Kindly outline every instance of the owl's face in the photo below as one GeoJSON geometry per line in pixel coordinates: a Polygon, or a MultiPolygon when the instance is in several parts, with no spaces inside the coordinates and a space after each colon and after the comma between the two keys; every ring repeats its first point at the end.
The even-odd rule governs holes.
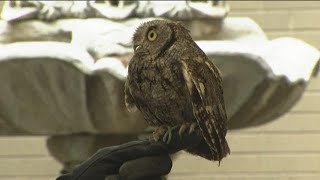
{"type": "Polygon", "coordinates": [[[156,56],[163,51],[171,44],[172,44],[173,36],[173,32],[172,23],[168,22],[169,21],[158,20],[154,20],[145,23],[139,26],[134,34],[133,39],[133,46],[135,53],[139,52],[140,51],[146,52],[152,56],[156,56]]]}

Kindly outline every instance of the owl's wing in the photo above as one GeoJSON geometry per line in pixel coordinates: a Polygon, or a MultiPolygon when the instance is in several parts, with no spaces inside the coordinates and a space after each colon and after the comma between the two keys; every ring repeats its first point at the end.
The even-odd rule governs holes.
{"type": "Polygon", "coordinates": [[[134,100],[129,90],[129,88],[127,84],[129,83],[126,80],[125,87],[125,104],[129,112],[134,112],[138,109],[137,108],[135,104],[134,100]]]}
{"type": "Polygon", "coordinates": [[[227,119],[223,97],[222,80],[218,69],[214,66],[212,62],[200,58],[196,60],[190,60],[186,59],[181,61],[182,63],[182,69],[184,78],[189,91],[190,96],[194,114],[198,124],[202,132],[204,138],[209,146],[215,160],[220,160],[227,155],[230,151],[229,147],[225,138],[227,130],[226,123],[227,119]]]}

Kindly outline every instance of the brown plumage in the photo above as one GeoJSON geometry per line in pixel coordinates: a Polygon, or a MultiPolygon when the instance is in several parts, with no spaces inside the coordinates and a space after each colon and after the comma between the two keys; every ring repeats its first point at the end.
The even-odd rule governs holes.
{"type": "Polygon", "coordinates": [[[196,147],[190,147],[187,151],[201,156],[207,159],[219,161],[227,155],[230,151],[225,137],[227,132],[226,123],[227,119],[225,109],[222,86],[222,80],[219,71],[192,39],[188,31],[179,23],[170,22],[162,20],[154,20],[145,23],[138,27],[133,38],[133,43],[135,52],[129,64],[128,71],[128,76],[125,88],[126,96],[126,104],[129,110],[139,109],[147,122],[154,126],[160,126],[162,125],[173,126],[196,122],[202,133],[204,141],[199,143],[196,147]]]}

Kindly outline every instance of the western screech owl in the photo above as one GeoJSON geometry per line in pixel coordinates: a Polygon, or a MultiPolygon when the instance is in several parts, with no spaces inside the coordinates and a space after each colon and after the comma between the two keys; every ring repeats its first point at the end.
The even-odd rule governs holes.
{"type": "Polygon", "coordinates": [[[210,160],[216,160],[220,162],[230,151],[225,137],[227,132],[226,123],[227,119],[223,97],[222,80],[219,70],[208,58],[192,39],[188,30],[178,23],[161,20],[153,20],[140,25],[137,29],[133,37],[134,55],[129,63],[127,81],[125,86],[126,98],[126,104],[129,110],[139,109],[144,117],[151,125],[158,126],[181,126],[180,130],[188,126],[191,130],[192,124],[200,128],[204,139],[198,146],[185,150],[193,154],[196,154],[210,160]]]}

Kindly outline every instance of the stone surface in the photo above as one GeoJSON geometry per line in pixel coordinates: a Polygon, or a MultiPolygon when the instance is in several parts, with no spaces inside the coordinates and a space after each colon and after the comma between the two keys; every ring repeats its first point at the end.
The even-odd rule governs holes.
{"type": "Polygon", "coordinates": [[[320,54],[318,50],[307,44],[302,41],[292,38],[279,38],[271,41],[266,41],[259,46],[248,43],[240,42],[232,42],[218,41],[214,42],[206,41],[201,41],[197,43],[217,65],[222,72],[224,85],[224,92],[228,117],[228,126],[231,130],[264,124],[271,121],[284,114],[293,107],[302,95],[307,84],[312,77],[315,76],[319,66],[320,54]]]}
{"type": "Polygon", "coordinates": [[[66,42],[70,42],[72,33],[70,31],[62,29],[60,25],[61,24],[53,23],[49,23],[38,21],[25,21],[13,23],[9,23],[3,20],[0,20],[0,43],[3,44],[11,43],[15,42],[32,41],[51,41],[66,42]]]}
{"type": "Polygon", "coordinates": [[[51,21],[63,18],[103,18],[115,20],[122,20],[134,17],[146,18],[147,17],[159,17],[176,20],[189,20],[193,18],[198,19],[220,19],[225,17],[229,11],[229,6],[223,1],[219,3],[215,4],[211,1],[207,2],[176,1],[119,1],[114,4],[108,0],[99,2],[91,1],[66,1],[62,2],[58,1],[44,1],[16,0],[18,1],[6,2],[4,5],[4,10],[2,11],[1,18],[9,22],[20,21],[24,20],[37,19],[48,21],[51,21]]]}
{"type": "Polygon", "coordinates": [[[48,42],[27,42],[25,43],[14,43],[2,46],[0,52],[7,52],[0,55],[0,68],[1,80],[5,85],[0,88],[1,95],[0,104],[2,109],[1,124],[1,134],[27,134],[50,135],[67,134],[83,132],[92,133],[113,133],[117,134],[124,133],[134,134],[142,131],[145,124],[137,114],[129,114],[124,105],[123,92],[123,84],[125,69],[111,69],[116,67],[114,60],[110,60],[112,68],[108,64],[103,67],[104,61],[100,62],[99,69],[94,66],[94,61],[86,51],[66,43],[48,42]]]}

